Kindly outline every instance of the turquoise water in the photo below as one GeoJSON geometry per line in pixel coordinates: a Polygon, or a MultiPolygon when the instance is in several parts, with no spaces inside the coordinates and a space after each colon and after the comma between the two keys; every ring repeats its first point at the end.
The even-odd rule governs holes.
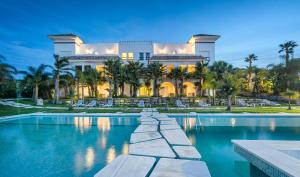
{"type": "Polygon", "coordinates": [[[241,156],[234,152],[232,142],[231,144],[231,139],[244,139],[283,140],[300,140],[300,117],[266,116],[222,116],[202,116],[198,117],[184,116],[172,116],[177,118],[177,120],[182,126],[191,142],[193,143],[202,155],[202,159],[206,162],[211,173],[212,177],[260,177],[265,176],[260,171],[255,168],[251,168],[248,162],[241,156]]]}
{"type": "Polygon", "coordinates": [[[0,122],[0,177],[9,177],[14,176],[23,177],[47,177],[58,176],[62,177],[73,176],[92,176],[109,162],[119,155],[128,153],[128,142],[130,135],[138,125],[138,121],[136,117],[86,117],[64,116],[34,116],[30,117],[26,117],[9,121],[0,122]]]}

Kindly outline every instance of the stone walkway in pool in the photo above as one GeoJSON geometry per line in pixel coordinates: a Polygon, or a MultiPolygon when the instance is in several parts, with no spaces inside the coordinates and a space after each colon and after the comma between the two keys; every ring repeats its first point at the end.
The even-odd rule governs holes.
{"type": "Polygon", "coordinates": [[[120,155],[96,174],[95,177],[210,177],[210,174],[205,162],[201,161],[200,162],[201,156],[197,150],[191,143],[182,129],[174,118],[170,118],[165,114],[158,113],[156,109],[146,108],[141,113],[141,123],[131,135],[129,149],[129,155],[120,155]]]}

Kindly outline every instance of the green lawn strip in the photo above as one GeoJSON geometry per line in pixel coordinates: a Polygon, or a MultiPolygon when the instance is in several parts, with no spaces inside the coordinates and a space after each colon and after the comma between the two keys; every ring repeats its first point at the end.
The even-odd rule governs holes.
{"type": "Polygon", "coordinates": [[[0,105],[0,116],[7,116],[14,115],[23,114],[27,114],[32,113],[39,112],[43,111],[43,109],[35,108],[19,108],[8,106],[0,105]]]}
{"type": "Polygon", "coordinates": [[[300,113],[300,107],[298,106],[291,110],[287,110],[287,108],[277,107],[254,107],[256,108],[251,107],[247,108],[243,108],[233,107],[231,111],[225,111],[225,106],[223,109],[219,107],[217,108],[211,107],[213,108],[200,109],[202,108],[188,109],[168,109],[170,110],[164,109],[158,109],[159,112],[164,113],[188,113],[192,112],[201,113],[246,113],[244,112],[251,113],[300,113]]]}

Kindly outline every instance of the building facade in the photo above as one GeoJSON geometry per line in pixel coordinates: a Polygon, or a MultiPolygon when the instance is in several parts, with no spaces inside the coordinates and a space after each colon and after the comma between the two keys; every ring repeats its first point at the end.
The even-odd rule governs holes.
{"type": "MultiPolygon", "coordinates": [[[[54,54],[58,55],[61,57],[68,57],[70,63],[73,67],[82,71],[88,68],[95,68],[100,71],[104,71],[104,62],[110,59],[120,59],[125,65],[129,61],[138,61],[146,66],[150,63],[156,61],[164,65],[166,69],[166,72],[170,72],[174,67],[186,67],[189,73],[195,71],[195,65],[198,61],[207,60],[211,63],[215,61],[215,41],[221,36],[217,35],[198,34],[192,36],[186,43],[176,44],[157,43],[152,41],[122,41],[114,43],[101,43],[93,44],[85,43],[79,36],[72,34],[58,34],[56,35],[49,35],[49,38],[54,42],[54,54]]],[[[161,83],[160,95],[164,97],[175,95],[175,90],[174,83],[166,78],[161,83]]],[[[186,96],[196,96],[196,91],[195,86],[193,82],[184,82],[186,96]]],[[[108,97],[108,92],[109,84],[107,83],[98,86],[99,95],[103,97],[108,97]]],[[[139,90],[138,96],[152,95],[142,86],[139,90]]],[[[129,89],[125,87],[125,94],[129,96],[129,89]]]]}

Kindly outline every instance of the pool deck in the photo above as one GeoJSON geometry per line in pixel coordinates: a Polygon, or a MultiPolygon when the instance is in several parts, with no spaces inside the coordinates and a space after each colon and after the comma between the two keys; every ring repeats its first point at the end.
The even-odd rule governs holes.
{"type": "Polygon", "coordinates": [[[210,177],[210,173],[205,162],[200,161],[201,155],[194,146],[192,146],[189,140],[174,118],[170,118],[165,114],[161,114],[156,111],[156,109],[144,109],[141,113],[141,123],[131,135],[129,149],[129,155],[123,155],[119,156],[95,175],[95,177],[108,177],[106,176],[115,177],[144,177],[148,176],[153,177],[164,177],[168,176],[177,177],[210,177]]]}
{"type": "Polygon", "coordinates": [[[268,140],[232,140],[236,152],[247,159],[249,162],[268,175],[272,177],[300,177],[300,141],[290,141],[268,140]]]}

